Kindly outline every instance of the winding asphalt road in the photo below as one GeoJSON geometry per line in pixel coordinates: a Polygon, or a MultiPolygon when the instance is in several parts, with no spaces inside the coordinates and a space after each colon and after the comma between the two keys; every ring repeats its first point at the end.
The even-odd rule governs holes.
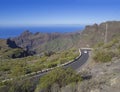
{"type": "MultiPolygon", "coordinates": [[[[69,67],[75,70],[79,69],[82,65],[86,63],[89,57],[89,52],[90,50],[85,49],[81,49],[81,56],[76,60],[75,61],[68,64],[62,67],[66,68],[70,68],[69,67]],[[87,53],[84,52],[87,51],[87,53]]],[[[38,78],[48,73],[50,71],[46,72],[45,72],[32,76],[32,78],[38,78]]]]}
{"type": "Polygon", "coordinates": [[[73,62],[69,64],[64,66],[66,68],[70,67],[71,68],[75,70],[76,70],[82,66],[82,65],[86,63],[89,57],[89,50],[81,50],[81,55],[78,59],[73,62]],[[84,52],[88,51],[87,52],[87,53],[84,52]]]}

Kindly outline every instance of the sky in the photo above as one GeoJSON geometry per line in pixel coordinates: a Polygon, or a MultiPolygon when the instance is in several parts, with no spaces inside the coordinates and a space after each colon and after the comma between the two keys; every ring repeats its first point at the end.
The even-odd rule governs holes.
{"type": "Polygon", "coordinates": [[[0,0],[0,26],[34,26],[49,25],[53,25],[72,24],[78,24],[83,25],[90,24],[99,23],[107,21],[115,20],[119,21],[120,19],[120,0],[0,0]]]}

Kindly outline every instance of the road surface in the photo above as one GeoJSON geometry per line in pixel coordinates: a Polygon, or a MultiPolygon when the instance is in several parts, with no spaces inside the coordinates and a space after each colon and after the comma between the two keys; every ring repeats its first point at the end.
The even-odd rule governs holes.
{"type": "MultiPolygon", "coordinates": [[[[89,52],[90,50],[83,49],[82,51],[81,49],[81,54],[80,58],[79,58],[73,62],[70,63],[62,67],[66,68],[70,68],[69,67],[75,70],[79,69],[82,65],[86,63],[89,57],[89,52]],[[87,52],[88,53],[85,52],[86,50],[87,52]]],[[[49,72],[45,72],[43,73],[42,73],[32,76],[32,78],[40,77],[48,73],[49,72]]]]}
{"type": "Polygon", "coordinates": [[[75,70],[79,69],[84,63],[86,63],[89,57],[89,50],[81,50],[81,57],[73,62],[63,67],[68,68],[69,67],[75,70]],[[87,51],[87,52],[86,53],[86,51],[87,51]]]}

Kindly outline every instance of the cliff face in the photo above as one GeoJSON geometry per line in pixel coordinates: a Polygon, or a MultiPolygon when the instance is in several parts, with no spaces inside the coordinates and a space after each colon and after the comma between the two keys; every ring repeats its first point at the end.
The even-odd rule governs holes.
{"type": "Polygon", "coordinates": [[[107,21],[109,22],[105,22],[98,25],[99,24],[95,24],[91,26],[89,25],[90,26],[86,26],[86,28],[82,31],[81,35],[82,33],[80,43],[81,45],[83,42],[83,46],[87,45],[91,46],[95,45],[95,44],[100,42],[104,42],[105,38],[106,26],[107,23],[107,40],[108,42],[112,39],[119,36],[120,34],[120,21],[107,21]]]}
{"type": "Polygon", "coordinates": [[[107,41],[109,41],[114,38],[120,35],[120,21],[108,21],[110,22],[105,22],[98,25],[99,24],[90,25],[86,26],[84,30],[81,32],[67,33],[63,34],[59,33],[39,33],[39,32],[34,34],[28,31],[23,32],[20,36],[12,39],[14,41],[15,41],[18,46],[28,50],[32,50],[38,53],[40,53],[46,51],[52,50],[54,51],[58,51],[68,49],[74,47],[78,48],[83,47],[91,47],[95,45],[97,43],[104,42],[105,38],[106,24],[108,25],[107,32],[107,41]]]}

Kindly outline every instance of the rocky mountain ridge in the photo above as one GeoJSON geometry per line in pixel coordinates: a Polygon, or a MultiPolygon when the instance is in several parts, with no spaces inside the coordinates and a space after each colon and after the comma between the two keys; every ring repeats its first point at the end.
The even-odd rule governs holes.
{"type": "Polygon", "coordinates": [[[107,40],[108,42],[112,39],[119,36],[120,32],[120,21],[109,21],[107,22],[106,22],[99,24],[90,25],[86,26],[84,30],[82,31],[70,33],[66,33],[62,34],[63,33],[40,33],[38,32],[34,34],[28,31],[23,32],[20,36],[11,39],[18,45],[18,46],[23,48],[26,49],[34,51],[37,53],[41,53],[42,52],[51,50],[54,51],[61,51],[67,49],[73,48],[88,47],[92,47],[96,44],[100,42],[104,42],[105,38],[106,27],[106,23],[108,25],[107,32],[107,40]]]}
{"type": "Polygon", "coordinates": [[[38,53],[40,53],[46,51],[52,50],[56,51],[68,49],[74,47],[75,43],[76,45],[78,40],[79,40],[79,35],[80,35],[79,31],[78,33],[64,33],[66,34],[58,33],[38,33],[38,32],[34,34],[28,31],[26,31],[23,33],[18,37],[11,39],[16,42],[17,45],[25,49],[36,51],[38,53]]]}

